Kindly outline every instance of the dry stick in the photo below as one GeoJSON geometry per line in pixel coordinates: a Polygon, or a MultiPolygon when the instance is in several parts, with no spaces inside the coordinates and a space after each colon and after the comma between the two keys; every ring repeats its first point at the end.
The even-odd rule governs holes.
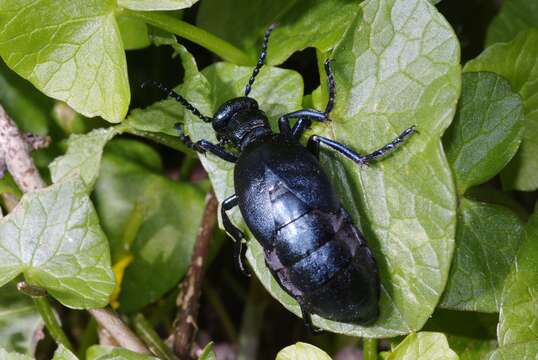
{"type": "Polygon", "coordinates": [[[200,227],[197,236],[192,255],[191,265],[185,278],[180,286],[181,290],[178,300],[178,315],[175,322],[175,327],[173,336],[174,352],[182,359],[186,359],[191,358],[191,350],[197,330],[196,320],[198,313],[199,301],[204,273],[204,264],[206,260],[210,241],[213,235],[217,222],[217,214],[218,202],[213,191],[211,191],[206,198],[206,203],[200,227]]]}
{"type": "MultiPolygon", "coordinates": [[[[7,169],[20,189],[25,193],[37,190],[45,187],[46,185],[34,164],[30,154],[31,150],[46,147],[50,139],[40,137],[21,133],[14,122],[0,104],[0,177],[6,169],[7,169]]],[[[88,310],[94,316],[101,326],[110,332],[118,342],[122,346],[133,351],[144,353],[149,353],[149,351],[133,332],[113,313],[107,310],[100,309],[88,310]]]]}
{"type": "Polygon", "coordinates": [[[100,326],[107,330],[121,347],[135,352],[149,354],[150,352],[144,344],[124,322],[113,312],[107,309],[90,309],[89,311],[96,320],[100,326]]]}

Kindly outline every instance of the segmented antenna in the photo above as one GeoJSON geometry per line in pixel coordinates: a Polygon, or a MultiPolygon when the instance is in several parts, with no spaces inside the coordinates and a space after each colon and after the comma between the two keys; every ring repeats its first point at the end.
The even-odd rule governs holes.
{"type": "Polygon", "coordinates": [[[195,107],[191,104],[183,97],[174,91],[169,89],[159,82],[154,80],[149,80],[145,82],[140,86],[143,88],[149,85],[157,88],[163,92],[168,96],[173,98],[184,106],[188,110],[193,114],[205,122],[211,122],[212,118],[204,115],[195,107]]]}
{"type": "Polygon", "coordinates": [[[262,48],[259,55],[258,61],[254,70],[245,88],[244,96],[248,96],[251,90],[253,84],[257,75],[264,64],[267,53],[268,42],[272,31],[278,24],[274,23],[269,26],[265,33],[264,38],[262,45],[262,48]]]}

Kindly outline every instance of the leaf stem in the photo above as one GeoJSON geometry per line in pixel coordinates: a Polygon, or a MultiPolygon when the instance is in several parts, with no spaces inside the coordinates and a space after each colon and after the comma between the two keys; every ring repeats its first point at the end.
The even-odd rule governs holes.
{"type": "Polygon", "coordinates": [[[375,339],[364,338],[363,341],[363,359],[366,360],[377,360],[378,358],[378,341],[379,340],[375,339]]]}
{"type": "Polygon", "coordinates": [[[213,52],[225,60],[240,65],[248,65],[254,61],[248,55],[228,42],[200,28],[166,14],[158,12],[150,12],[134,11],[123,9],[123,15],[140,20],[155,27],[168,31],[193,42],[213,52]]]}
{"type": "Polygon", "coordinates": [[[159,336],[146,319],[142,314],[137,314],[133,320],[133,325],[134,329],[137,334],[146,344],[149,348],[151,352],[161,359],[168,360],[178,360],[170,348],[165,344],[163,342],[159,336]]]}
{"type": "Polygon", "coordinates": [[[73,347],[66,335],[62,329],[60,324],[53,311],[49,301],[44,295],[43,297],[33,297],[33,300],[36,307],[44,322],[47,329],[54,340],[59,344],[61,344],[73,352],[73,347]]]}

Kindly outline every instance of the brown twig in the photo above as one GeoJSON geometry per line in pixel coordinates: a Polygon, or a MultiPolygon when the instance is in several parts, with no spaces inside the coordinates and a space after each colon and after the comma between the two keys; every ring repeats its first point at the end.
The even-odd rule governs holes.
{"type": "Polygon", "coordinates": [[[191,357],[191,350],[197,330],[196,320],[198,313],[199,301],[204,273],[204,264],[206,260],[210,241],[213,235],[217,222],[217,214],[218,202],[215,196],[214,192],[210,192],[206,198],[206,203],[200,227],[197,236],[191,260],[191,265],[185,278],[181,284],[181,291],[177,301],[179,309],[175,323],[175,327],[173,336],[174,352],[182,359],[187,359],[191,357]]]}
{"type": "Polygon", "coordinates": [[[130,328],[113,312],[107,309],[90,309],[89,312],[96,320],[98,324],[108,332],[121,347],[139,353],[149,354],[150,352],[144,344],[130,328]]]}
{"type": "MultiPolygon", "coordinates": [[[[46,185],[34,164],[30,154],[32,149],[38,149],[48,146],[50,139],[22,133],[19,129],[0,104],[0,178],[5,170],[9,171],[20,190],[26,193],[40,189],[45,187],[46,185]]],[[[120,345],[130,350],[141,353],[149,353],[149,351],[136,335],[127,327],[117,315],[110,311],[102,309],[93,309],[88,311],[95,317],[99,324],[111,334],[120,345]]]]}
{"type": "Polygon", "coordinates": [[[45,183],[42,179],[34,164],[30,154],[34,144],[28,141],[29,137],[19,131],[16,125],[6,112],[0,104],[0,175],[7,169],[22,192],[30,192],[45,187],[45,183]]]}

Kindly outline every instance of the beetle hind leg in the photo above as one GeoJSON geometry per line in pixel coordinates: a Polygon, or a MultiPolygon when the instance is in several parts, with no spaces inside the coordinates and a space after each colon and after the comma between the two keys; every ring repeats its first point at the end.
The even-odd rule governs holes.
{"type": "Polygon", "coordinates": [[[234,207],[238,205],[238,197],[234,194],[223,201],[221,207],[221,215],[224,227],[226,232],[231,236],[234,241],[234,257],[237,268],[246,276],[251,276],[249,271],[244,264],[246,259],[245,256],[246,251],[246,247],[243,247],[243,241],[245,238],[243,232],[232,223],[226,212],[234,207]]]}
{"type": "Polygon", "coordinates": [[[301,309],[301,314],[303,321],[304,325],[310,334],[314,334],[318,333],[322,331],[313,324],[310,312],[307,309],[305,305],[302,300],[298,299],[299,304],[301,309]]]}

